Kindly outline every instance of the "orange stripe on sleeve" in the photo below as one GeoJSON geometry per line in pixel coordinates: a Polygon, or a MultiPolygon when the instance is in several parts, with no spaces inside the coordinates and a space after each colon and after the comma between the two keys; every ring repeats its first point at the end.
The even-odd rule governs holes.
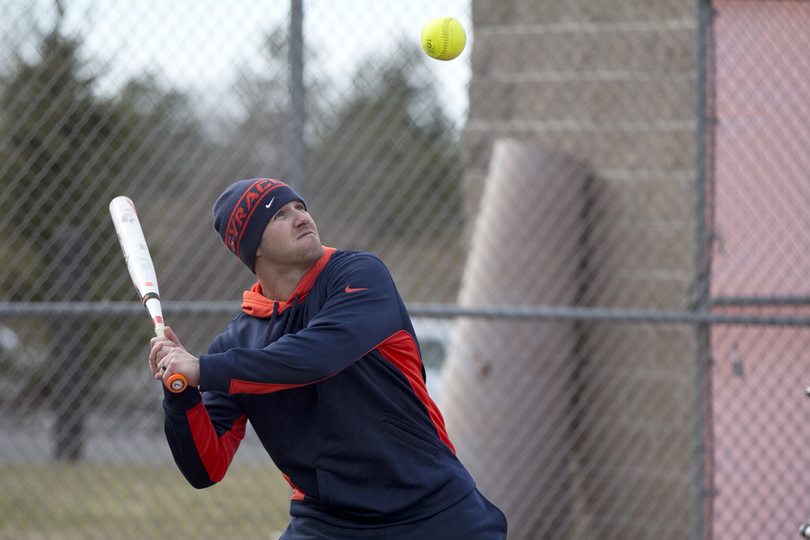
{"type": "Polygon", "coordinates": [[[378,349],[383,356],[397,367],[407,378],[413,390],[426,407],[441,440],[455,453],[455,449],[448,436],[443,417],[438,407],[429,395],[421,371],[421,360],[415,340],[405,330],[401,330],[380,345],[378,349]]]}
{"type": "Polygon", "coordinates": [[[211,481],[218,482],[224,477],[240,443],[245,435],[247,416],[244,415],[234,422],[234,426],[219,438],[203,404],[201,403],[186,413],[195,445],[211,481]]]}

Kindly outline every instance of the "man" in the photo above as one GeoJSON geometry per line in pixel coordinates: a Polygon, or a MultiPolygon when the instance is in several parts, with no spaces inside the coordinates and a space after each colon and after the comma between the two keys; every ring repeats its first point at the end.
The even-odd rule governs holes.
{"type": "Polygon", "coordinates": [[[502,539],[506,537],[505,515],[478,492],[473,480],[456,457],[439,410],[428,395],[418,345],[408,313],[385,266],[371,254],[324,248],[303,199],[285,184],[268,178],[239,181],[225,190],[213,207],[214,227],[226,245],[259,279],[243,296],[242,311],[212,343],[207,354],[196,357],[186,352],[174,332],[167,328],[165,338],[153,338],[149,363],[155,378],[164,381],[177,372],[186,376],[189,387],[176,395],[164,389],[165,433],[178,467],[196,489],[210,486],[223,478],[250,421],[266,450],[292,487],[291,522],[281,539],[502,539]]]}

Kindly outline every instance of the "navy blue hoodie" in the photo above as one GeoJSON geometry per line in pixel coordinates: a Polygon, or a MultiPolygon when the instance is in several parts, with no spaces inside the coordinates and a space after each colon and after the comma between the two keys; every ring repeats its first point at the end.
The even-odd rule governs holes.
{"type": "Polygon", "coordinates": [[[325,254],[307,273],[288,302],[275,302],[262,297],[259,283],[244,294],[243,310],[211,344],[208,354],[200,356],[200,389],[190,388],[179,394],[164,392],[165,432],[177,465],[192,485],[201,489],[222,480],[250,421],[267,452],[293,488],[290,512],[292,516],[309,516],[336,526],[357,527],[403,524],[428,517],[454,504],[475,488],[474,481],[456,457],[438,408],[427,393],[419,348],[408,313],[384,264],[372,254],[325,249],[325,254]]]}

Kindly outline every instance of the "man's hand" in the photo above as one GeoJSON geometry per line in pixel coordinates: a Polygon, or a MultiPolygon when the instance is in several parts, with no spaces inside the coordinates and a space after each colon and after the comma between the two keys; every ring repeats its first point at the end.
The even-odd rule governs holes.
{"type": "Polygon", "coordinates": [[[199,383],[199,359],[187,352],[171,328],[166,326],[164,337],[155,337],[151,339],[151,348],[149,360],[149,367],[156,380],[161,380],[165,383],[172,375],[178,373],[184,376],[190,386],[198,387],[199,383]]]}

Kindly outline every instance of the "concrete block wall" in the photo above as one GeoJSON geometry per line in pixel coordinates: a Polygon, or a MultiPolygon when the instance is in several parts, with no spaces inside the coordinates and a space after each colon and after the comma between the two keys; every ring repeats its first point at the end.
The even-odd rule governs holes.
{"type": "MultiPolygon", "coordinates": [[[[696,5],[688,0],[473,0],[474,36],[469,118],[463,138],[466,165],[465,204],[470,216],[476,214],[494,140],[505,136],[561,151],[589,164],[593,171],[588,190],[585,282],[581,303],[587,306],[676,310],[687,309],[693,271],[696,5]]],[[[688,537],[690,518],[691,452],[691,377],[694,354],[693,330],[687,325],[585,323],[577,369],[578,387],[575,455],[571,461],[576,501],[571,539],[595,532],[611,538],[652,538],[665,526],[688,537]]]]}

